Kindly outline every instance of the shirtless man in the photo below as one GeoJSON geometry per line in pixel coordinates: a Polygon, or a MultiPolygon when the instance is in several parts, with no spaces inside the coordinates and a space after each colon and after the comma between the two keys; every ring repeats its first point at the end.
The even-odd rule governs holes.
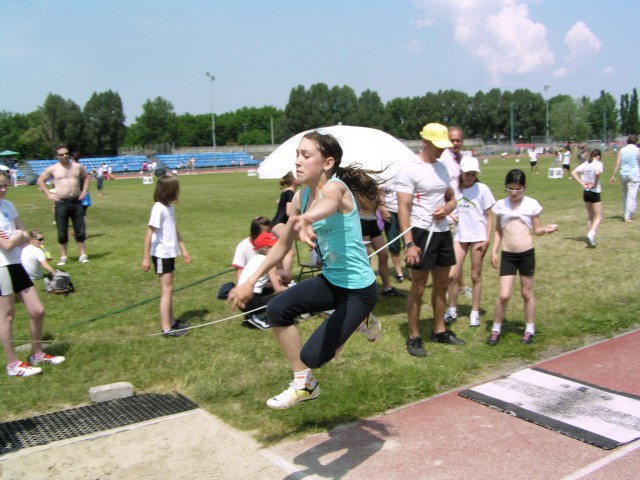
{"type": "Polygon", "coordinates": [[[57,265],[62,267],[67,261],[68,223],[70,218],[72,219],[75,237],[79,252],[79,263],[85,263],[89,261],[85,251],[85,241],[86,235],[83,208],[81,203],[87,192],[90,179],[84,168],[81,164],[71,161],[68,148],[62,145],[56,148],[56,157],[59,163],[49,166],[39,177],[37,183],[40,189],[48,199],[55,203],[55,216],[61,253],[60,259],[57,265]],[[49,190],[44,182],[53,177],[55,189],[49,190]]]}

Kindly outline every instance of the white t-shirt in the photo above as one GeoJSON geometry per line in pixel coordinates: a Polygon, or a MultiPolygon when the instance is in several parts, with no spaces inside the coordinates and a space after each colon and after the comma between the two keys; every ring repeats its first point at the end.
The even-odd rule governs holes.
{"type": "Polygon", "coordinates": [[[234,256],[232,262],[232,266],[239,269],[245,268],[250,259],[256,255],[256,252],[252,243],[249,237],[247,237],[238,244],[236,248],[234,256]]]}
{"type": "Polygon", "coordinates": [[[456,212],[458,216],[458,227],[454,239],[459,242],[466,243],[487,241],[487,223],[485,215],[485,211],[491,208],[495,202],[495,198],[487,185],[476,181],[471,187],[463,190],[456,188],[454,190],[456,201],[456,212]]]}
{"type": "MultiPolygon", "coordinates": [[[[238,282],[239,285],[247,281],[252,274],[258,269],[263,262],[267,256],[260,254],[255,254],[248,262],[245,266],[240,275],[238,282]]],[[[269,281],[268,274],[263,274],[254,285],[254,293],[258,294],[262,294],[264,285],[269,281]]]]}
{"type": "Polygon", "coordinates": [[[43,277],[43,270],[40,262],[45,261],[45,255],[42,249],[30,244],[29,244],[23,248],[21,254],[21,262],[32,281],[43,277]]]}
{"type": "Polygon", "coordinates": [[[437,161],[433,163],[427,163],[417,156],[413,161],[405,162],[399,170],[396,176],[396,192],[412,194],[413,198],[410,216],[410,222],[412,226],[437,232],[445,232],[449,230],[449,224],[446,218],[434,223],[433,212],[436,208],[444,206],[445,202],[444,197],[446,190],[450,187],[448,171],[444,163],[437,161]]]}
{"type": "Polygon", "coordinates": [[[152,238],[150,255],[160,258],[176,258],[180,254],[178,242],[177,230],[175,218],[175,211],[173,205],[166,206],[159,202],[155,202],[152,209],[148,225],[155,229],[152,238]]]}
{"type": "Polygon", "coordinates": [[[570,165],[571,158],[571,154],[568,150],[563,153],[563,165],[570,165]]]}
{"type": "Polygon", "coordinates": [[[396,191],[394,189],[396,184],[382,184],[381,188],[384,197],[383,202],[385,206],[389,212],[398,213],[398,208],[396,191]]]}
{"type": "MultiPolygon", "coordinates": [[[[0,200],[0,230],[8,236],[10,237],[14,235],[16,230],[15,219],[19,216],[13,204],[7,200],[0,200]]],[[[21,247],[15,247],[8,251],[0,248],[0,266],[4,266],[12,264],[21,264],[21,247]]]]}
{"type": "Polygon", "coordinates": [[[586,189],[586,191],[590,191],[596,193],[601,193],[602,189],[600,181],[600,177],[598,177],[598,183],[596,184],[596,174],[603,174],[603,163],[598,160],[594,160],[590,162],[585,162],[576,167],[575,172],[581,174],[581,178],[584,183],[591,183],[596,185],[590,189],[586,189]]]}
{"type": "Polygon", "coordinates": [[[530,197],[525,196],[518,208],[514,210],[508,197],[498,201],[493,206],[492,210],[497,216],[503,230],[509,221],[518,219],[531,229],[533,225],[532,221],[533,217],[540,214],[542,210],[542,208],[538,201],[530,197]]]}
{"type": "Polygon", "coordinates": [[[450,180],[450,187],[455,188],[459,183],[459,179],[461,172],[459,163],[456,159],[455,155],[451,149],[447,148],[443,152],[441,156],[438,160],[446,165],[450,180]]]}

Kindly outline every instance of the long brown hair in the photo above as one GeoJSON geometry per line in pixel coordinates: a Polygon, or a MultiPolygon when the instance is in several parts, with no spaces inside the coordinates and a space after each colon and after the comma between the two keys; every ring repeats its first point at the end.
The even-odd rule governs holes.
{"type": "Polygon", "coordinates": [[[352,193],[363,211],[371,212],[375,212],[382,204],[379,187],[380,183],[369,175],[379,174],[382,171],[365,170],[359,163],[353,163],[346,167],[341,167],[340,164],[342,160],[343,151],[337,139],[332,134],[324,134],[317,131],[312,131],[302,137],[313,141],[324,158],[330,157],[334,157],[334,167],[331,173],[344,182],[352,193]]]}
{"type": "Polygon", "coordinates": [[[164,175],[159,177],[158,178],[154,194],[154,201],[161,203],[166,206],[170,205],[177,202],[179,198],[180,190],[179,183],[177,177],[164,175]]]}

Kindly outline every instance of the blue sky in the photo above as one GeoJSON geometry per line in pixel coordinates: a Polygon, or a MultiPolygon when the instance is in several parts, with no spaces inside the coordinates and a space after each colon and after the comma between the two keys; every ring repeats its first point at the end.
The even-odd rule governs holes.
{"type": "Polygon", "coordinates": [[[211,113],[211,82],[205,73],[212,73],[215,113],[268,105],[285,108],[291,89],[301,84],[307,88],[316,83],[352,87],[358,95],[367,88],[376,91],[385,102],[397,97],[421,96],[430,91],[453,89],[472,94],[496,87],[505,90],[524,88],[543,93],[544,85],[549,85],[549,95],[565,94],[597,98],[602,88],[617,98],[640,84],[638,61],[634,57],[638,39],[637,1],[625,0],[527,0],[109,0],[0,0],[0,110],[26,114],[41,105],[50,91],[83,106],[94,91],[116,90],[122,98],[128,125],[140,114],[145,100],[161,96],[173,103],[176,113],[211,113]]]}

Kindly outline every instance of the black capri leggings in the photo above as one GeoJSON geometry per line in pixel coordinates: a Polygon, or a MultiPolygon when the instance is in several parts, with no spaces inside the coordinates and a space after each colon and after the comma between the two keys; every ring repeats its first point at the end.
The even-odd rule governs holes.
{"type": "Polygon", "coordinates": [[[377,287],[375,281],[369,286],[359,289],[349,289],[338,287],[332,284],[322,275],[318,275],[293,286],[272,299],[267,306],[267,316],[272,327],[280,327],[292,325],[297,317],[304,313],[314,313],[334,309],[333,313],[315,330],[304,345],[301,352],[301,361],[310,368],[319,368],[331,360],[335,355],[337,349],[344,344],[366,317],[373,311],[377,298],[377,287]]]}

